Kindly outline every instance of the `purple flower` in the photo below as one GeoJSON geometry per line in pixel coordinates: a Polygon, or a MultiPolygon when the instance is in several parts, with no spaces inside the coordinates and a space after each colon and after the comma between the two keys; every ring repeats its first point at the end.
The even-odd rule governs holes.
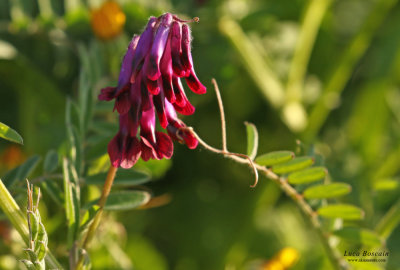
{"type": "Polygon", "coordinates": [[[151,16],[143,33],[139,36],[134,36],[129,45],[123,60],[117,86],[103,88],[99,96],[100,100],[108,101],[115,99],[114,109],[119,113],[119,130],[117,134],[110,142],[108,146],[108,151],[112,165],[116,167],[131,168],[141,156],[143,160],[171,158],[173,151],[173,140],[184,143],[191,149],[197,148],[198,141],[182,121],[177,117],[177,112],[184,115],[190,115],[194,113],[195,109],[186,96],[184,88],[181,82],[181,78],[185,78],[186,83],[193,92],[199,94],[204,94],[206,89],[196,76],[191,53],[191,40],[190,29],[186,22],[168,12],[157,18],[151,16]],[[167,130],[167,134],[156,130],[156,113],[161,127],[167,130]]]}

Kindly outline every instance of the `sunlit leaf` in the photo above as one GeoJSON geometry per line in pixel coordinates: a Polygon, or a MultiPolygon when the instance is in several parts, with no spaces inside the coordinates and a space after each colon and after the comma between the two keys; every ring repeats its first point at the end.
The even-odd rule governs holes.
{"type": "Polygon", "coordinates": [[[272,171],[278,174],[282,174],[289,173],[295,171],[301,170],[310,166],[314,163],[314,159],[311,157],[298,157],[285,163],[279,164],[276,165],[272,167],[272,171]]]}
{"type": "Polygon", "coordinates": [[[40,161],[40,156],[36,155],[28,159],[26,162],[10,171],[3,177],[4,181],[4,182],[8,187],[15,183],[15,181],[23,181],[31,175],[31,174],[37,166],[40,161]]]}
{"type": "Polygon", "coordinates": [[[46,173],[50,173],[56,170],[58,166],[58,155],[56,151],[52,150],[50,150],[46,155],[44,162],[43,168],[46,173]]]}
{"type": "Polygon", "coordinates": [[[259,165],[266,166],[270,166],[286,162],[292,160],[295,156],[293,152],[289,151],[277,151],[273,152],[267,153],[257,157],[255,160],[259,165]]]}
{"type": "Polygon", "coordinates": [[[368,246],[380,246],[382,243],[382,241],[378,235],[374,232],[366,229],[351,227],[347,227],[339,230],[334,231],[333,234],[347,241],[368,246]]]}
{"type": "Polygon", "coordinates": [[[351,187],[349,184],[343,183],[333,183],[329,184],[325,184],[313,186],[306,189],[303,194],[305,198],[310,199],[332,198],[342,196],[347,194],[351,192],[351,187]]]}
{"type": "Polygon", "coordinates": [[[336,204],[332,205],[327,205],[322,207],[317,210],[318,214],[324,217],[329,218],[340,218],[348,220],[356,220],[363,219],[364,217],[364,211],[361,209],[355,206],[347,204],[336,204]]]}
{"type": "Polygon", "coordinates": [[[2,138],[16,143],[23,144],[23,140],[21,136],[13,129],[9,127],[3,123],[0,122],[0,137],[2,138]]]}
{"type": "Polygon", "coordinates": [[[314,182],[322,179],[326,176],[327,172],[326,168],[324,167],[314,167],[310,168],[299,171],[292,173],[288,176],[288,182],[292,184],[302,184],[314,182]]]}
{"type": "Polygon", "coordinates": [[[255,125],[251,123],[245,122],[247,135],[247,154],[253,161],[255,157],[256,157],[258,148],[258,133],[257,129],[255,125]]]}
{"type": "MultiPolygon", "coordinates": [[[[134,170],[119,170],[116,175],[113,185],[118,186],[116,185],[123,186],[129,186],[142,184],[146,182],[150,179],[150,176],[146,173],[134,170]]],[[[86,180],[86,184],[93,185],[103,185],[107,175],[107,173],[102,173],[94,175],[93,175],[86,177],[85,182],[86,180]]]]}
{"type": "Polygon", "coordinates": [[[394,179],[381,179],[383,180],[378,180],[374,182],[373,186],[374,190],[379,191],[387,191],[396,190],[400,187],[400,183],[398,180],[394,179]]]}

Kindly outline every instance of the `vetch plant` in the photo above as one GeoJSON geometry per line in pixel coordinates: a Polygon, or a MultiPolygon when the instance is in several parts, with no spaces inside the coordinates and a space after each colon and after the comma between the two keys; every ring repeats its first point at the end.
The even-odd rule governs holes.
{"type": "MultiPolygon", "coordinates": [[[[221,122],[222,143],[220,148],[210,145],[198,135],[206,131],[187,126],[177,115],[192,115],[195,109],[187,97],[185,87],[197,94],[206,94],[206,88],[197,77],[191,53],[192,38],[189,25],[199,19],[183,20],[170,13],[165,13],[158,17],[150,17],[142,33],[131,38],[122,60],[115,50],[118,46],[125,48],[129,40],[124,40],[123,26],[128,17],[116,2],[108,1],[101,8],[91,13],[91,26],[98,40],[85,43],[75,43],[81,65],[76,98],[67,98],[65,113],[66,139],[57,150],[48,151],[40,168],[41,157],[35,154],[19,166],[6,173],[0,183],[0,206],[4,214],[26,243],[27,259],[21,261],[30,269],[64,269],[91,269],[93,262],[98,264],[104,258],[98,256],[99,245],[115,261],[116,268],[127,269],[135,268],[137,252],[124,250],[123,241],[114,235],[124,235],[123,226],[116,221],[114,215],[103,215],[106,211],[144,209],[169,203],[171,196],[166,194],[152,198],[152,192],[144,184],[167,168],[174,151],[174,141],[184,144],[191,150],[199,145],[236,163],[247,165],[254,174],[253,188],[258,187],[259,175],[270,180],[288,197],[303,215],[309,229],[316,235],[328,259],[322,267],[329,263],[333,269],[350,269],[354,266],[342,256],[344,248],[351,243],[368,251],[386,247],[386,240],[399,223],[399,204],[394,205],[373,231],[361,222],[368,212],[342,198],[353,190],[349,183],[335,182],[322,161],[298,140],[299,151],[282,150],[259,154],[259,139],[266,134],[259,134],[254,124],[246,122],[247,153],[235,153],[228,149],[225,113],[221,95],[216,80],[212,79],[219,107],[221,122]],[[45,195],[41,204],[51,201],[57,209],[58,227],[66,234],[56,235],[53,223],[46,233],[38,207],[41,189],[45,195]],[[112,60],[118,59],[119,75],[115,86],[104,87],[105,83],[103,73],[110,74],[113,70],[102,70],[104,50],[112,60]],[[26,178],[40,188],[35,203],[33,186],[28,183],[28,199],[26,216],[18,205],[24,205],[23,186],[26,178]],[[47,233],[54,241],[50,246],[57,246],[57,250],[49,250],[47,233]],[[97,232],[101,236],[99,241],[92,241],[97,232]],[[115,114],[111,114],[112,104],[104,101],[113,101],[115,114]],[[101,194],[95,186],[103,186],[101,194]],[[53,255],[55,251],[60,263],[53,255]]],[[[241,30],[240,25],[228,17],[221,17],[219,22],[221,30],[233,43],[240,54],[245,65],[275,110],[281,110],[284,121],[290,128],[298,131],[307,127],[306,122],[296,122],[296,114],[286,114],[297,110],[305,118],[300,92],[307,63],[319,24],[331,1],[312,0],[307,13],[319,13],[315,20],[309,21],[306,16],[288,78],[288,91],[283,88],[279,79],[257,53],[258,48],[241,30]]],[[[269,258],[260,259],[259,268],[278,267],[286,269],[304,259],[303,251],[292,248],[288,246],[269,258]]],[[[14,130],[0,122],[0,137],[22,144],[22,137],[14,130]]],[[[320,128],[320,121],[311,121],[312,126],[310,140],[320,128]]],[[[234,269],[248,266],[248,260],[233,266],[234,269]]],[[[237,257],[252,259],[253,253],[237,257]]],[[[50,211],[42,216],[49,218],[55,213],[50,211]]],[[[46,1],[39,1],[42,10],[46,1]]],[[[133,236],[133,242],[142,240],[133,236]]],[[[226,258],[226,268],[231,268],[226,258]]],[[[146,252],[151,253],[151,248],[147,247],[146,252]]]]}

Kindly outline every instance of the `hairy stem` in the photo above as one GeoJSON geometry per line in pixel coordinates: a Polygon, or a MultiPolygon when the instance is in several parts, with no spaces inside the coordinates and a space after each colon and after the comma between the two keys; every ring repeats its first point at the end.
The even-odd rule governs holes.
{"type": "MultiPolygon", "coordinates": [[[[117,170],[117,168],[113,166],[110,166],[105,182],[103,187],[101,196],[98,202],[99,210],[96,215],[87,232],[84,237],[82,248],[84,250],[86,250],[95,234],[96,231],[100,223],[103,211],[104,208],[108,197],[111,190],[112,185],[114,181],[117,170]]],[[[80,269],[83,267],[83,263],[84,257],[81,255],[76,269],[80,269]]]]}

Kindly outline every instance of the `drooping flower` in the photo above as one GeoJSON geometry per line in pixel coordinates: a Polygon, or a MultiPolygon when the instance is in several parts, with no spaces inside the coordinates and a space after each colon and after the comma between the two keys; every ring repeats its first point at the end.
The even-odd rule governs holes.
{"type": "Polygon", "coordinates": [[[146,161],[152,159],[172,158],[173,150],[172,139],[184,143],[191,149],[197,148],[198,141],[181,120],[177,117],[177,112],[184,115],[190,115],[194,113],[195,109],[186,96],[184,88],[180,78],[184,78],[188,86],[194,93],[201,94],[206,93],[206,88],[199,80],[196,75],[191,54],[191,40],[190,29],[186,21],[180,20],[177,16],[166,13],[157,18],[151,16],[143,33],[139,36],[134,36],[129,45],[123,60],[117,86],[103,88],[98,99],[109,101],[115,99],[114,109],[120,114],[120,125],[118,133],[109,143],[108,150],[112,165],[116,167],[130,168],[136,163],[139,157],[146,161]],[[156,131],[156,114],[162,128],[166,129],[167,133],[156,131]]]}

